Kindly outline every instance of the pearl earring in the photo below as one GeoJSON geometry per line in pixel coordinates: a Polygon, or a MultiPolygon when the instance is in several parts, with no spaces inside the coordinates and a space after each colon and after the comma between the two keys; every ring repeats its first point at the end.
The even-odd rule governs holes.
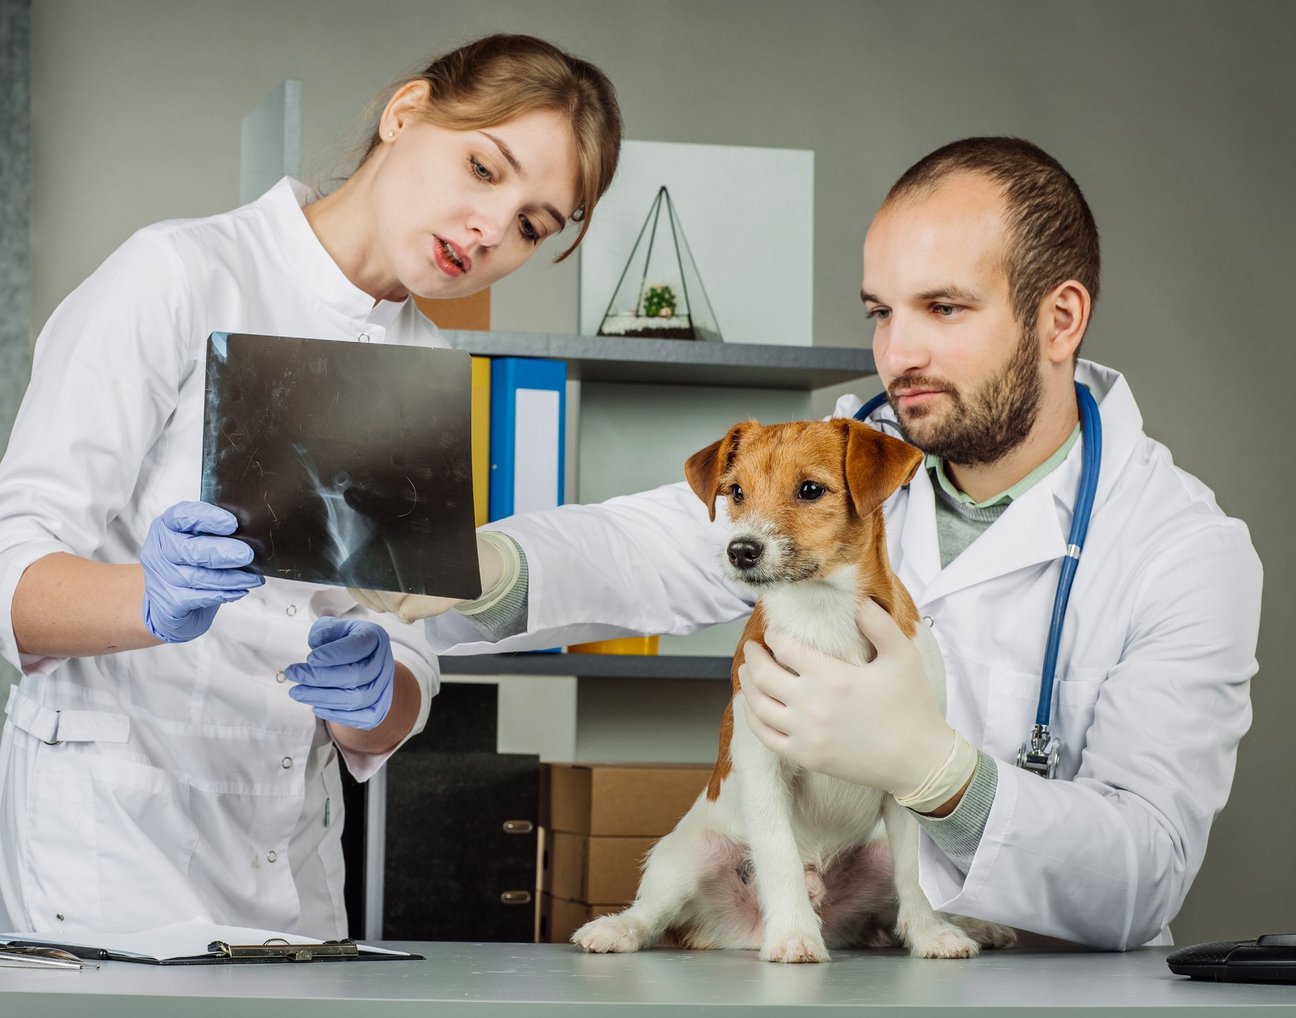
{"type": "Polygon", "coordinates": [[[386,138],[390,139],[394,138],[395,134],[394,130],[389,129],[386,133],[386,138]]]}

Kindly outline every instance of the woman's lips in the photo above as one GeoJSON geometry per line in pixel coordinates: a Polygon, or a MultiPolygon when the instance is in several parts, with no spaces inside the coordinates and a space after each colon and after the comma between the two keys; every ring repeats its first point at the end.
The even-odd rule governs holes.
{"type": "Polygon", "coordinates": [[[471,269],[471,260],[464,251],[451,241],[436,236],[433,251],[434,262],[443,273],[455,277],[462,276],[471,269]]]}

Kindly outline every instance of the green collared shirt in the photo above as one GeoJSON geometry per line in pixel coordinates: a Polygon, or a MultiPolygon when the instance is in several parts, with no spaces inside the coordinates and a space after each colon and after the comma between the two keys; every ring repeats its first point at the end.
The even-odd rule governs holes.
{"type": "Polygon", "coordinates": [[[1078,423],[1067,439],[1057,451],[1025,477],[1009,488],[981,502],[977,502],[965,493],[956,489],[945,472],[943,459],[933,454],[926,454],[925,467],[934,474],[936,480],[946,493],[963,504],[978,508],[988,508],[1002,503],[1007,504],[1019,497],[1059,465],[1064,460],[1079,437],[1082,429],[1078,423]]]}
{"type": "Polygon", "coordinates": [[[926,455],[925,466],[932,476],[935,499],[937,531],[942,570],[956,558],[997,519],[1013,500],[1017,499],[1063,462],[1080,435],[1081,429],[1078,423],[1067,439],[1048,459],[1011,487],[989,498],[979,502],[957,489],[947,475],[943,459],[932,454],[926,455]]]}

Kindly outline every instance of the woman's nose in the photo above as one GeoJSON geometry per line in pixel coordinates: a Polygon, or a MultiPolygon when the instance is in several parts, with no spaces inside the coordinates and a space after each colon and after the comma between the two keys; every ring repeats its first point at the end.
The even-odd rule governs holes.
{"type": "Polygon", "coordinates": [[[468,227],[478,238],[483,247],[492,248],[499,245],[505,237],[508,227],[512,220],[512,212],[500,208],[478,208],[469,218],[468,227]]]}

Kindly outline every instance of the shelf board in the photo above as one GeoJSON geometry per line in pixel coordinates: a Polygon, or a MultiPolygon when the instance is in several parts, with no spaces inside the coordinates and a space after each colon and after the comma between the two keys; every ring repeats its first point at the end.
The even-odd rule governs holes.
{"type": "Polygon", "coordinates": [[[662,339],[579,336],[550,333],[444,330],[440,333],[451,347],[484,356],[515,356],[566,360],[570,379],[583,381],[808,390],[844,383],[876,373],[871,350],[860,348],[744,344],[662,339]]]}
{"type": "Polygon", "coordinates": [[[442,675],[527,675],[572,676],[587,678],[624,678],[729,680],[732,660],[724,656],[632,655],[578,653],[501,653],[464,656],[441,656],[440,661],[442,675]]]}

